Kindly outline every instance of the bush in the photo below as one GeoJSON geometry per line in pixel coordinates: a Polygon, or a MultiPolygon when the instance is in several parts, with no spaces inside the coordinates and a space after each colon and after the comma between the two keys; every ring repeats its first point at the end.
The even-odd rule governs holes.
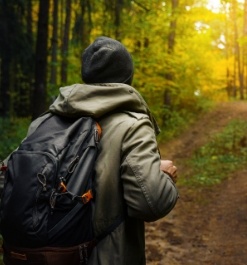
{"type": "Polygon", "coordinates": [[[190,172],[191,178],[185,178],[185,183],[192,185],[213,185],[221,182],[221,181],[229,176],[229,174],[238,169],[246,168],[247,156],[247,122],[240,120],[233,120],[228,124],[222,132],[212,136],[209,142],[205,145],[198,149],[194,154],[192,158],[187,161],[189,166],[191,167],[192,172],[190,172]]]}

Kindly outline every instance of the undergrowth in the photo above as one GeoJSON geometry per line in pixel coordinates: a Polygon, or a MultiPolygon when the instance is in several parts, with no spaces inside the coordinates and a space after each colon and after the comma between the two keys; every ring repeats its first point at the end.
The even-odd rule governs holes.
{"type": "Polygon", "coordinates": [[[30,123],[30,119],[26,118],[16,118],[6,119],[0,118],[0,126],[1,130],[0,141],[0,160],[2,160],[6,158],[9,154],[17,148],[21,141],[26,135],[29,123],[30,123]]]}
{"type": "Polygon", "coordinates": [[[157,139],[159,143],[163,143],[169,141],[169,140],[179,136],[182,132],[190,127],[198,118],[198,113],[202,114],[211,110],[218,105],[210,101],[203,100],[205,101],[201,101],[199,105],[194,107],[193,109],[189,108],[182,108],[178,110],[174,110],[170,111],[169,109],[163,109],[163,113],[153,111],[152,113],[154,113],[159,126],[161,127],[161,132],[158,136],[157,139]],[[164,120],[166,116],[170,117],[166,120],[164,120]]]}
{"type": "Polygon", "coordinates": [[[209,142],[194,152],[194,154],[187,162],[191,169],[190,176],[183,178],[182,183],[192,185],[213,185],[219,183],[224,179],[228,177],[231,173],[242,168],[246,167],[247,157],[247,122],[240,120],[233,120],[227,125],[223,131],[210,137],[209,142]]]}

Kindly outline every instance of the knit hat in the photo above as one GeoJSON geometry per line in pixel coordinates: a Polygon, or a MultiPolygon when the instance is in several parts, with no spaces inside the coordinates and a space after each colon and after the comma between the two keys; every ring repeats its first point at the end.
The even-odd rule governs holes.
{"type": "Polygon", "coordinates": [[[130,85],[132,81],[134,68],[133,63],[131,56],[125,47],[119,42],[113,39],[106,37],[102,36],[97,38],[92,44],[87,47],[83,53],[82,58],[82,80],[86,83],[124,83],[130,85]]]}

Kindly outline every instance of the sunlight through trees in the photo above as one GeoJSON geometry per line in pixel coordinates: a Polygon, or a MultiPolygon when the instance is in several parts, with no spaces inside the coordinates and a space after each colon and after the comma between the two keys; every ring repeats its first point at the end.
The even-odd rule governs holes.
{"type": "Polygon", "coordinates": [[[58,92],[58,87],[69,84],[81,82],[80,73],[80,60],[83,49],[99,35],[105,35],[117,39],[123,43],[133,55],[135,66],[135,75],[133,84],[145,97],[159,121],[163,124],[169,122],[174,116],[179,117],[195,112],[202,108],[205,101],[210,100],[227,100],[231,98],[246,99],[247,93],[247,0],[154,0],[112,0],[107,1],[85,0],[58,1],[54,0],[19,0],[0,1],[0,32],[1,36],[0,47],[0,116],[6,117],[17,116],[26,117],[31,115],[36,116],[46,109],[58,92]],[[33,101],[34,94],[39,96],[37,101],[33,101]]]}

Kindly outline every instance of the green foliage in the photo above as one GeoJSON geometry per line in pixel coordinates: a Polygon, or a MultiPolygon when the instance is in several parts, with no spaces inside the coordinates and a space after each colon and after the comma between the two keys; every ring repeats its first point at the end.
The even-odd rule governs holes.
{"type": "Polygon", "coordinates": [[[4,119],[0,118],[1,137],[0,142],[0,160],[2,160],[6,158],[9,154],[17,148],[21,141],[26,135],[28,126],[30,122],[30,118],[20,118],[4,119]]]}
{"type": "Polygon", "coordinates": [[[180,135],[183,131],[187,128],[197,119],[199,115],[211,109],[214,105],[212,101],[209,101],[204,98],[199,98],[197,104],[193,104],[193,102],[183,102],[183,104],[177,105],[171,110],[167,108],[160,109],[156,109],[150,108],[154,114],[158,123],[162,128],[160,135],[158,137],[158,142],[160,143],[165,142],[170,139],[180,135]],[[161,118],[159,117],[168,117],[167,120],[161,118]]]}
{"type": "MultiPolygon", "coordinates": [[[[207,99],[214,100],[228,100],[226,68],[230,70],[228,78],[232,78],[235,65],[231,50],[234,52],[232,40],[234,33],[232,20],[227,11],[223,9],[223,0],[220,12],[214,12],[206,7],[206,1],[180,0],[176,10],[172,9],[171,1],[152,0],[130,1],[120,1],[116,6],[108,1],[93,1],[72,1],[72,9],[68,56],[67,77],[66,84],[61,84],[61,51],[63,31],[66,14],[66,5],[59,1],[57,39],[52,39],[52,32],[54,28],[52,16],[52,4],[49,13],[50,17],[49,32],[49,51],[47,73],[48,86],[45,90],[48,106],[57,95],[59,87],[81,82],[80,70],[81,66],[81,53],[87,45],[100,35],[105,35],[120,40],[132,54],[135,66],[135,73],[133,86],[139,90],[146,100],[161,126],[164,126],[164,116],[172,118],[164,130],[171,130],[168,135],[174,135],[178,128],[191,119],[191,115],[201,109],[201,103],[207,99]],[[167,88],[171,94],[170,109],[164,109],[164,92],[167,88]],[[51,61],[52,45],[55,41],[57,46],[56,50],[57,60],[51,61]],[[51,65],[56,67],[56,77],[50,85],[51,65]],[[169,40],[170,35],[174,32],[174,44],[171,50],[169,40]]],[[[4,80],[0,100],[0,108],[7,109],[3,102],[8,103],[8,115],[26,117],[33,107],[32,100],[34,68],[35,46],[37,34],[38,8],[39,1],[16,1],[12,0],[0,5],[7,8],[1,21],[8,24],[8,31],[14,33],[10,36],[3,34],[2,57],[2,64],[7,69],[7,62],[11,62],[8,70],[10,74],[10,80],[4,80]],[[7,54],[5,64],[3,60],[7,54]],[[32,2],[32,6],[27,5],[32,2]]],[[[243,4],[237,1],[238,26],[242,25],[243,15],[243,4]]],[[[246,36],[239,35],[240,48],[246,44],[246,36]]],[[[2,74],[7,79],[9,74],[2,74]]]]}
{"type": "Polygon", "coordinates": [[[190,176],[184,179],[184,184],[195,185],[213,185],[219,183],[224,179],[228,177],[230,173],[238,169],[240,169],[246,166],[247,158],[247,122],[240,120],[234,120],[228,124],[223,131],[215,135],[213,135],[208,143],[195,152],[192,158],[188,160],[188,164],[191,168],[190,176]]]}
{"type": "Polygon", "coordinates": [[[185,111],[170,111],[166,109],[164,109],[164,114],[165,116],[169,116],[169,120],[168,118],[166,122],[164,127],[163,125],[162,128],[160,135],[158,137],[158,142],[163,142],[177,136],[186,128],[187,128],[191,121],[192,123],[193,119],[192,113],[189,113],[184,110],[185,111]]]}

